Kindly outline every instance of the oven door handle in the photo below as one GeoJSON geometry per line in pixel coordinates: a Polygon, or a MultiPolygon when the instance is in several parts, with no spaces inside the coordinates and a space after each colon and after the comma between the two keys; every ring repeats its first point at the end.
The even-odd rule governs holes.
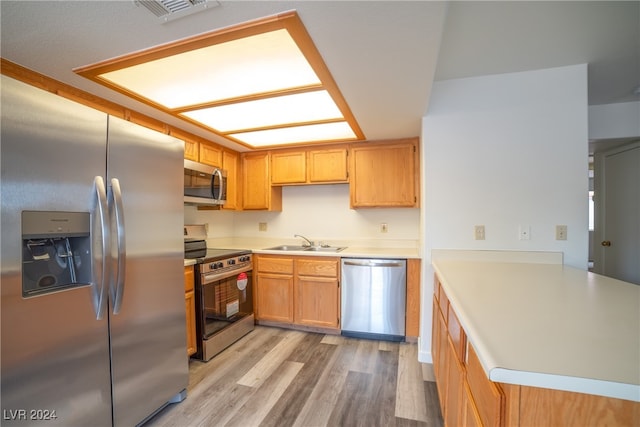
{"type": "Polygon", "coordinates": [[[247,273],[251,271],[251,268],[235,270],[224,273],[215,273],[207,274],[205,273],[201,274],[201,283],[203,286],[207,285],[226,279],[230,277],[236,276],[242,273],[247,273]]]}

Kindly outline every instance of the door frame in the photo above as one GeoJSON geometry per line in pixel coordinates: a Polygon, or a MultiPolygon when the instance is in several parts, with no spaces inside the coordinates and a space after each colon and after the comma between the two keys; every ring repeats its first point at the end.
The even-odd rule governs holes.
{"type": "Polygon", "coordinates": [[[640,148],[640,140],[636,140],[613,148],[594,153],[594,240],[593,259],[594,263],[593,272],[600,274],[605,275],[606,265],[606,248],[600,244],[606,237],[606,214],[605,201],[606,199],[605,184],[607,173],[605,165],[605,158],[609,156],[640,148]]]}

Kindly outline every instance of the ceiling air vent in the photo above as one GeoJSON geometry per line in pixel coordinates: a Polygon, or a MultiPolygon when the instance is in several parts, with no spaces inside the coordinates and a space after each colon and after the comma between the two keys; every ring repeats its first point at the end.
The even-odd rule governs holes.
{"type": "Polygon", "coordinates": [[[213,0],[134,0],[134,3],[138,6],[143,6],[160,19],[162,23],[170,21],[220,5],[219,1],[213,0]]]}

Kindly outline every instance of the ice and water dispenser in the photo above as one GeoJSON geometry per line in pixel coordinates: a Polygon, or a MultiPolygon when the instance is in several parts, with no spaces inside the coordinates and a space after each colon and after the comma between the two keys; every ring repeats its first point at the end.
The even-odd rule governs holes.
{"type": "Polygon", "coordinates": [[[91,283],[91,238],[90,234],[91,226],[90,214],[85,212],[22,211],[22,283],[23,297],[29,297],[80,286],[85,286],[91,283]]]}

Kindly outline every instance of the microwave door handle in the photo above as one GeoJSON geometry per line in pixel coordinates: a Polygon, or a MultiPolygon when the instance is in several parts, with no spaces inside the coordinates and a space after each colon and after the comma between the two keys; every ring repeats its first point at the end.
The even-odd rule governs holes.
{"type": "Polygon", "coordinates": [[[217,201],[217,202],[221,202],[224,193],[223,188],[224,182],[221,169],[215,169],[211,176],[211,192],[213,199],[217,201]],[[217,197],[215,191],[215,182],[217,176],[219,183],[219,189],[217,197]]]}
{"type": "Polygon", "coordinates": [[[106,310],[108,298],[108,288],[110,280],[110,271],[107,257],[110,256],[110,246],[111,238],[107,196],[103,178],[97,175],[94,179],[94,185],[96,200],[96,209],[100,223],[101,235],[100,247],[102,252],[100,256],[100,261],[96,262],[96,256],[93,257],[95,267],[99,264],[99,268],[95,269],[101,271],[99,280],[94,280],[93,297],[94,307],[96,314],[96,320],[100,320],[104,317],[106,310]]]}
{"type": "Polygon", "coordinates": [[[125,223],[121,189],[118,179],[114,178],[111,181],[111,190],[110,194],[112,199],[111,208],[116,224],[116,243],[117,247],[116,256],[114,260],[116,267],[115,277],[111,280],[111,298],[113,302],[112,314],[118,314],[121,308],[125,287],[126,261],[125,223]]]}

